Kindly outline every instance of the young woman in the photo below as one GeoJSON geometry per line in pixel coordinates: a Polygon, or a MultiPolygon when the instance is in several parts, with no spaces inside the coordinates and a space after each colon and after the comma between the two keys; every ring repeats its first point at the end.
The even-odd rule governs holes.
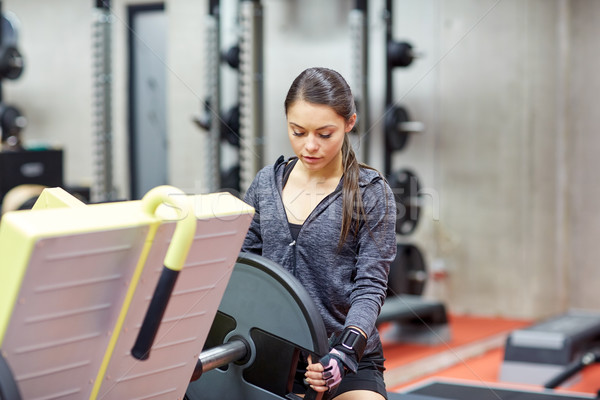
{"type": "Polygon", "coordinates": [[[257,209],[242,250],[256,253],[278,263],[291,272],[303,285],[314,300],[330,337],[330,352],[319,360],[308,359],[303,383],[338,400],[361,399],[385,399],[386,393],[383,377],[384,361],[380,338],[375,324],[385,297],[389,267],[396,254],[395,220],[396,209],[392,192],[385,180],[376,170],[357,162],[347,134],[352,130],[357,118],[354,99],[348,84],[338,72],[324,68],[311,68],[302,72],[293,82],[285,100],[289,139],[296,156],[286,160],[282,157],[274,164],[260,170],[243,199],[257,209]]]}

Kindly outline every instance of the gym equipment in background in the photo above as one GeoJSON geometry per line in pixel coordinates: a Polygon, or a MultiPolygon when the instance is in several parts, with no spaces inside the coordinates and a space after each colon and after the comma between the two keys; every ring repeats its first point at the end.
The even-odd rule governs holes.
{"type": "MultiPolygon", "coordinates": [[[[450,332],[446,308],[443,303],[432,299],[426,299],[421,297],[428,279],[428,274],[425,257],[417,245],[407,243],[398,243],[396,257],[390,266],[387,297],[377,321],[378,326],[391,321],[393,327],[385,332],[384,337],[389,340],[399,342],[417,342],[430,344],[437,343],[450,339],[450,332]]],[[[394,194],[397,210],[396,233],[402,235],[411,234],[417,227],[420,215],[421,200],[420,195],[420,184],[417,175],[409,169],[402,169],[391,175],[388,180],[394,194]]]]}
{"type": "Polygon", "coordinates": [[[263,112],[264,106],[263,69],[263,8],[260,0],[240,0],[240,38],[239,69],[240,89],[239,93],[240,115],[240,139],[243,144],[240,148],[240,187],[242,191],[247,190],[259,170],[262,166],[264,150],[264,123],[263,112]]]}
{"type": "Polygon", "coordinates": [[[22,130],[27,126],[27,120],[17,107],[5,104],[0,102],[0,129],[1,151],[17,151],[22,150],[21,135],[22,130]]]}
{"type": "Polygon", "coordinates": [[[9,191],[15,190],[22,185],[40,185],[52,187],[56,186],[59,187],[63,186],[63,151],[60,149],[30,151],[26,150],[10,151],[0,151],[0,205],[9,191]]]}
{"type": "Polygon", "coordinates": [[[386,300],[377,319],[377,324],[380,328],[384,323],[391,323],[391,325],[383,334],[384,339],[391,342],[399,342],[429,344],[435,344],[447,342],[451,339],[451,334],[445,305],[440,301],[426,299],[422,297],[413,295],[400,295],[386,298],[386,300]]]}
{"type": "MultiPolygon", "coordinates": [[[[195,373],[186,393],[187,400],[254,399],[300,399],[291,393],[294,375],[301,350],[319,358],[329,351],[326,331],[318,311],[308,294],[292,275],[275,263],[253,254],[242,254],[237,262],[209,334],[195,373]]],[[[314,391],[304,399],[321,398],[314,391]]]]}
{"type": "Polygon", "coordinates": [[[428,272],[424,257],[418,246],[408,243],[398,243],[396,257],[390,266],[390,271],[388,277],[388,289],[387,298],[404,294],[418,296],[422,295],[428,278],[428,272]]]}
{"type": "Polygon", "coordinates": [[[369,59],[369,25],[368,0],[356,0],[354,8],[350,11],[349,18],[349,27],[351,39],[352,64],[351,73],[353,92],[357,109],[358,119],[352,132],[358,135],[360,145],[357,150],[360,151],[360,160],[369,165],[370,139],[370,130],[371,126],[370,119],[369,84],[369,67],[368,63],[369,59]]]}
{"type": "Polygon", "coordinates": [[[221,13],[219,0],[209,0],[208,5],[208,13],[204,19],[206,39],[205,54],[205,67],[206,97],[203,104],[203,116],[194,116],[193,120],[198,127],[207,131],[203,168],[205,180],[205,185],[208,191],[214,191],[221,186],[221,140],[222,136],[221,115],[221,43],[221,13]]]}
{"type": "Polygon", "coordinates": [[[600,347],[596,346],[596,347],[586,352],[578,359],[571,363],[561,372],[547,381],[544,385],[545,388],[553,389],[560,386],[572,378],[576,374],[588,366],[600,362],[600,347]]]}
{"type": "MultiPolygon", "coordinates": [[[[37,189],[32,190],[32,186],[63,186],[63,151],[59,149],[52,149],[28,150],[22,146],[21,134],[27,123],[26,119],[18,108],[3,102],[1,80],[6,79],[18,79],[21,75],[24,68],[24,61],[18,49],[18,35],[13,17],[8,16],[2,12],[2,4],[0,0],[0,137],[1,141],[0,154],[0,201],[4,214],[6,208],[13,209],[3,204],[5,196],[11,191],[23,194],[38,195],[37,189]]],[[[21,208],[21,203],[16,208],[21,208]]]]}
{"type": "Polygon", "coordinates": [[[388,278],[388,294],[377,320],[377,325],[380,326],[386,323],[391,323],[391,327],[383,333],[384,339],[395,342],[406,342],[430,344],[438,343],[450,340],[450,330],[446,307],[443,303],[436,300],[421,297],[428,277],[428,273],[423,255],[416,245],[401,242],[397,246],[397,256],[390,266],[390,272],[388,278]]]}
{"type": "Polygon", "coordinates": [[[19,50],[15,47],[9,47],[4,45],[0,47],[0,78],[4,79],[9,79],[13,80],[18,78],[21,76],[24,66],[23,58],[19,50]]]}
{"type": "Polygon", "coordinates": [[[384,132],[385,140],[384,169],[386,178],[392,173],[392,156],[395,151],[402,150],[407,144],[410,134],[424,131],[424,126],[422,122],[412,121],[406,108],[397,104],[393,101],[394,77],[393,73],[396,67],[408,67],[417,56],[412,45],[406,42],[398,42],[393,39],[393,0],[386,0],[385,18],[386,26],[385,45],[386,43],[386,82],[384,132]]]}
{"type": "Polygon", "coordinates": [[[421,184],[416,174],[410,169],[404,168],[388,175],[388,182],[394,194],[397,209],[396,232],[401,235],[409,235],[415,230],[418,224],[421,212],[421,184]]]}
{"type": "Polygon", "coordinates": [[[403,149],[408,141],[409,133],[423,131],[423,126],[422,122],[411,121],[408,112],[405,108],[394,103],[393,98],[394,83],[393,78],[393,72],[396,67],[406,67],[410,65],[415,57],[411,44],[403,42],[396,42],[393,38],[393,0],[387,0],[385,13],[386,33],[386,82],[384,128],[385,143],[384,160],[384,174],[394,191],[398,208],[398,219],[396,229],[397,234],[406,235],[412,233],[416,227],[418,221],[420,208],[419,194],[420,186],[419,181],[415,174],[409,169],[404,169],[394,172],[392,168],[392,153],[403,149]]]}
{"type": "Polygon", "coordinates": [[[2,214],[11,210],[30,208],[44,187],[55,186],[63,186],[63,151],[59,148],[29,148],[22,143],[22,131],[27,125],[27,120],[19,108],[5,103],[2,98],[2,80],[7,79],[14,80],[20,78],[24,69],[24,60],[18,48],[18,19],[11,13],[4,13],[2,7],[2,1],[0,1],[0,137],[1,141],[0,150],[0,203],[2,207],[2,214]],[[9,199],[5,197],[10,193],[9,199]]]}
{"type": "MultiPolygon", "coordinates": [[[[397,245],[397,253],[396,258],[390,267],[390,272],[388,278],[388,297],[404,294],[415,295],[422,295],[428,276],[426,269],[425,258],[417,246],[406,243],[397,245]]],[[[395,232],[401,235],[408,235],[416,229],[420,215],[421,200],[420,195],[420,184],[417,175],[409,169],[402,169],[393,174],[388,178],[388,182],[394,194],[397,211],[395,232]]]]}
{"type": "Polygon", "coordinates": [[[0,1],[0,135],[0,151],[17,151],[22,149],[20,134],[27,124],[27,120],[23,115],[18,107],[4,103],[2,89],[2,80],[6,79],[13,80],[17,79],[22,75],[24,68],[24,60],[18,48],[18,36],[16,18],[11,14],[4,14],[2,6],[2,1],[0,1]]]}
{"type": "MultiPolygon", "coordinates": [[[[398,243],[396,259],[391,265],[388,280],[388,295],[377,320],[377,324],[392,323],[391,329],[385,331],[384,337],[389,340],[403,342],[437,343],[449,339],[450,333],[445,306],[442,302],[421,298],[428,276],[424,255],[417,246],[406,243],[398,243]]],[[[392,157],[395,152],[404,149],[411,133],[424,131],[423,123],[411,120],[407,109],[393,101],[394,79],[394,69],[409,67],[417,55],[410,43],[395,41],[393,35],[393,0],[386,0],[384,17],[386,26],[385,45],[386,67],[385,77],[386,81],[384,127],[385,146],[384,157],[384,173],[394,194],[397,212],[396,233],[404,236],[412,234],[418,225],[421,212],[421,185],[417,176],[411,169],[405,168],[396,171],[392,171],[392,157]]]]}
{"type": "Polygon", "coordinates": [[[207,96],[203,103],[203,115],[194,117],[193,121],[202,129],[207,131],[207,141],[204,171],[207,190],[211,191],[224,189],[239,192],[247,189],[258,171],[262,166],[263,144],[263,26],[262,4],[256,0],[241,0],[238,7],[239,33],[238,43],[232,46],[226,51],[222,51],[221,44],[222,7],[220,0],[210,0],[209,11],[205,21],[207,42],[206,49],[206,87],[207,96]],[[223,99],[221,66],[224,62],[237,71],[238,101],[225,112],[221,111],[223,99]],[[237,152],[237,163],[223,169],[222,162],[223,142],[231,145],[237,152]]]}
{"type": "Polygon", "coordinates": [[[408,111],[405,107],[395,104],[391,104],[386,107],[384,123],[385,144],[386,148],[385,159],[386,170],[391,170],[391,160],[394,152],[402,150],[407,145],[410,135],[424,130],[424,123],[417,121],[412,121],[408,111]]]}
{"type": "Polygon", "coordinates": [[[13,80],[17,79],[22,75],[24,68],[24,60],[22,55],[18,48],[18,33],[16,29],[16,24],[11,15],[8,15],[2,12],[2,3],[0,0],[0,13],[2,13],[0,23],[0,80],[5,79],[13,80]]]}
{"type": "Polygon", "coordinates": [[[582,393],[563,393],[552,390],[528,389],[509,387],[496,384],[473,382],[458,382],[450,380],[433,379],[433,380],[418,384],[414,387],[403,390],[402,393],[389,393],[389,400],[439,400],[450,399],[473,400],[570,400],[597,399],[593,395],[582,393]]]}
{"type": "Polygon", "coordinates": [[[76,398],[152,398],[170,400],[183,397],[228,281],[253,214],[253,209],[227,192],[190,197],[176,188],[165,186],[152,189],[142,200],[86,205],[59,188],[45,189],[32,210],[9,212],[3,216],[0,231],[0,349],[23,398],[54,398],[71,395],[76,398]],[[151,349],[147,360],[141,361],[131,356],[130,352],[140,335],[150,339],[151,349]],[[157,304],[156,310],[165,310],[159,325],[142,323],[150,304],[157,304]],[[169,296],[171,279],[158,280],[163,275],[179,275],[169,296]]]}
{"type": "Polygon", "coordinates": [[[504,357],[500,372],[500,380],[506,382],[535,384],[544,385],[555,379],[560,380],[563,373],[573,374],[579,372],[573,363],[578,364],[582,356],[600,347],[600,313],[586,310],[572,310],[566,313],[546,320],[528,327],[511,332],[506,341],[504,357]]]}
{"type": "Polygon", "coordinates": [[[92,41],[93,107],[92,113],[93,117],[93,128],[95,152],[94,157],[94,180],[92,188],[92,197],[94,202],[115,200],[116,192],[113,181],[112,98],[112,89],[113,85],[112,74],[112,32],[113,18],[110,8],[110,0],[95,0],[95,7],[92,26],[92,41]]]}

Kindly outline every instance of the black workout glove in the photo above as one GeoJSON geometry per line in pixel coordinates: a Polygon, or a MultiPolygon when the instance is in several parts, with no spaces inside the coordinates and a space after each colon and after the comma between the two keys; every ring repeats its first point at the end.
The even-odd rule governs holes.
{"type": "Polygon", "coordinates": [[[340,384],[343,377],[349,372],[356,373],[358,369],[358,363],[363,355],[367,340],[358,329],[350,327],[343,330],[341,335],[333,338],[330,352],[318,361],[324,366],[323,378],[326,382],[326,384],[330,391],[334,389],[340,384]]]}

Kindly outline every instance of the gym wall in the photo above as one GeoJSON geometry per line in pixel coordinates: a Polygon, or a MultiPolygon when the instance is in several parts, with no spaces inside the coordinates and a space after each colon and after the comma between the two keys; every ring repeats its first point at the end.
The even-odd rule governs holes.
{"type": "MultiPolygon", "coordinates": [[[[596,208],[599,184],[591,175],[598,167],[597,150],[600,144],[593,128],[599,121],[598,113],[592,111],[600,81],[595,73],[600,63],[600,57],[593,51],[600,29],[592,22],[600,16],[600,4],[592,1],[543,1],[425,2],[430,8],[405,1],[407,13],[396,5],[397,31],[420,45],[420,38],[434,37],[431,47],[425,49],[427,57],[399,76],[398,89],[407,93],[403,101],[410,106],[416,119],[424,120],[427,128],[425,135],[416,135],[407,150],[396,155],[395,163],[415,166],[439,207],[438,221],[430,216],[415,235],[424,246],[431,264],[448,270],[448,278],[428,286],[430,296],[446,298],[454,311],[529,317],[550,315],[568,308],[600,308],[600,303],[595,293],[600,277],[597,266],[598,248],[593,241],[600,231],[596,208]],[[418,25],[419,20],[438,21],[429,35],[423,35],[418,25]]],[[[429,213],[438,212],[431,206],[429,213]]]]}
{"type": "MultiPolygon", "coordinates": [[[[430,266],[448,271],[445,279],[429,281],[425,295],[446,301],[452,312],[532,318],[555,314],[569,308],[600,308],[596,293],[600,280],[600,270],[596,266],[600,251],[594,240],[600,233],[600,218],[595,206],[600,203],[600,188],[594,173],[600,168],[597,153],[600,143],[596,130],[600,117],[594,106],[600,87],[600,55],[596,52],[600,3],[590,0],[464,0],[460,1],[398,0],[394,1],[394,35],[397,40],[408,40],[423,54],[409,67],[395,71],[394,99],[408,107],[414,119],[425,123],[425,132],[413,136],[406,148],[394,155],[393,169],[409,167],[417,171],[423,183],[424,213],[412,240],[422,247],[430,266]]],[[[24,140],[49,142],[65,148],[65,181],[71,184],[88,184],[92,181],[91,48],[92,1],[56,0],[4,0],[4,10],[14,12],[21,22],[20,45],[27,67],[21,79],[4,84],[4,99],[20,107],[30,123],[23,133],[24,140]]],[[[265,133],[267,141],[264,164],[274,161],[279,154],[291,155],[285,131],[282,100],[292,78],[306,66],[326,65],[350,76],[351,60],[347,16],[353,2],[349,0],[325,1],[264,0],[265,64],[265,133]]],[[[203,133],[191,121],[200,110],[206,83],[203,54],[205,43],[203,20],[208,8],[207,0],[169,0],[164,2],[169,22],[167,123],[170,184],[194,193],[202,189],[203,133]]],[[[114,182],[121,197],[129,196],[127,125],[127,6],[145,1],[113,0],[114,23],[113,48],[114,182]]],[[[369,0],[371,96],[370,164],[383,168],[382,120],[385,86],[383,0],[369,0]]],[[[225,34],[234,35],[231,27],[225,34]]]]}

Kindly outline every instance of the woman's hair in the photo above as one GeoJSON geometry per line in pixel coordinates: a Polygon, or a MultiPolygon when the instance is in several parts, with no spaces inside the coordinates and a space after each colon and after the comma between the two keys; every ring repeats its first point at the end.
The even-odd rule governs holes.
{"type": "MultiPolygon", "coordinates": [[[[310,68],[303,71],[293,82],[289,90],[284,103],[286,115],[290,107],[297,101],[304,101],[315,104],[325,105],[330,107],[347,122],[356,112],[355,100],[348,84],[338,72],[325,68],[310,68]]],[[[355,236],[358,232],[360,223],[365,217],[365,212],[359,187],[359,179],[360,167],[371,168],[366,165],[359,163],[352,148],[348,135],[345,135],[342,148],[342,161],[344,178],[342,192],[343,197],[342,214],[342,227],[337,249],[341,249],[347,238],[348,234],[352,230],[355,236]]]]}

